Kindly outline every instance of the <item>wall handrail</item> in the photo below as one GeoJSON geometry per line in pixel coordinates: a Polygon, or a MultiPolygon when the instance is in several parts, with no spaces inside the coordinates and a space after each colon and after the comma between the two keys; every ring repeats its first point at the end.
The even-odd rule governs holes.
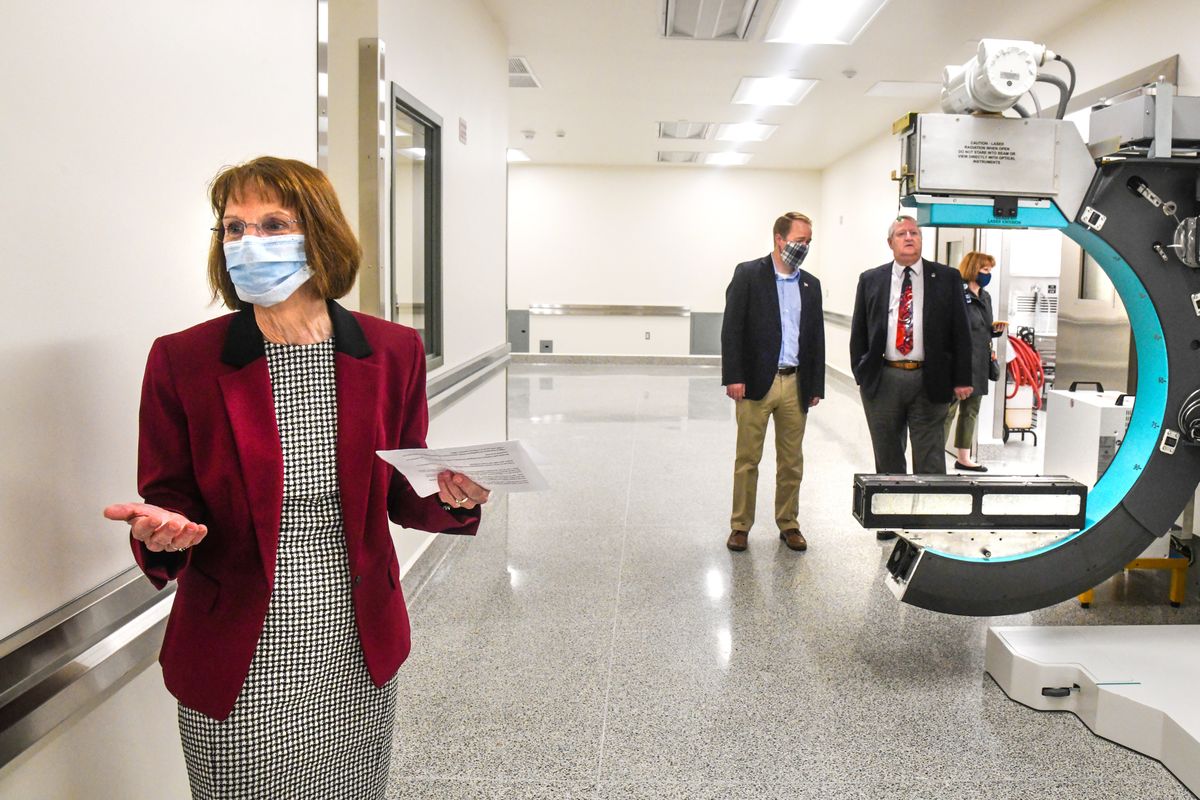
{"type": "Polygon", "coordinates": [[[685,317],[691,316],[691,308],[683,306],[632,305],[557,304],[529,304],[529,315],[544,316],[652,316],[685,317]]]}
{"type": "Polygon", "coordinates": [[[0,768],[100,697],[106,697],[123,685],[132,675],[150,665],[157,656],[175,589],[174,584],[160,592],[144,579],[139,568],[133,567],[0,642],[0,768]]]}

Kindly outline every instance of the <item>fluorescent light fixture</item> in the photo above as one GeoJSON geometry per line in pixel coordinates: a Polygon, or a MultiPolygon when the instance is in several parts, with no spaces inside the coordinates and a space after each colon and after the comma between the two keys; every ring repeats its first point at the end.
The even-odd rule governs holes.
{"type": "Polygon", "coordinates": [[[395,151],[399,154],[402,154],[410,158],[415,161],[421,161],[425,159],[426,155],[426,150],[422,147],[412,147],[408,148],[400,148],[395,151]]]}
{"type": "Polygon", "coordinates": [[[685,164],[696,163],[699,159],[700,153],[695,151],[658,151],[656,159],[658,163],[685,164]]]}
{"type": "Polygon", "coordinates": [[[666,0],[665,6],[663,35],[667,38],[678,38],[692,40],[746,40],[760,0],[677,0],[666,0]]]}
{"type": "Polygon", "coordinates": [[[767,42],[810,44],[832,44],[849,45],[856,39],[888,0],[841,0],[835,3],[828,0],[781,0],[769,26],[765,38],[767,42]]]}
{"type": "Polygon", "coordinates": [[[749,162],[753,154],[736,152],[719,152],[706,154],[704,161],[705,165],[728,166],[743,165],[749,162]]]}
{"type": "Polygon", "coordinates": [[[690,140],[700,140],[708,137],[712,129],[712,123],[701,123],[682,120],[675,122],[658,122],[658,138],[663,139],[690,140]]]}
{"type": "Polygon", "coordinates": [[[926,97],[939,93],[943,85],[937,82],[878,81],[864,94],[874,97],[926,97]]]}
{"type": "Polygon", "coordinates": [[[716,139],[722,141],[746,142],[753,141],[763,141],[770,137],[778,127],[778,125],[758,123],[740,123],[736,124],[722,124],[717,127],[716,139]]]}
{"type": "Polygon", "coordinates": [[[513,148],[508,148],[507,153],[507,160],[509,163],[518,162],[527,162],[531,160],[529,156],[522,150],[513,148]]]}
{"type": "Polygon", "coordinates": [[[816,84],[816,80],[780,77],[773,78],[747,77],[741,79],[731,102],[735,104],[764,105],[797,105],[816,84]]]}

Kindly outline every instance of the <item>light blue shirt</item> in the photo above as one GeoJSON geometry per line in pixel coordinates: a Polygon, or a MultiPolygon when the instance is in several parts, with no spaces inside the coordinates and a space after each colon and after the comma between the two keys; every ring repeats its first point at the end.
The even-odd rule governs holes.
{"type": "Polygon", "coordinates": [[[778,362],[779,367],[798,367],[799,328],[801,309],[801,303],[799,282],[800,270],[796,269],[791,275],[783,275],[775,271],[776,286],[780,311],[782,338],[778,362]]]}

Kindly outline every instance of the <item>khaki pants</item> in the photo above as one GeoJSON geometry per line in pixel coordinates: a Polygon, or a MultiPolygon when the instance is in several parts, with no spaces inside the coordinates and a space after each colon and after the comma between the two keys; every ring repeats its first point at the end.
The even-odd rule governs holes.
{"type": "Polygon", "coordinates": [[[953,444],[955,448],[968,450],[973,447],[982,395],[973,394],[964,401],[955,400],[950,403],[946,419],[944,437],[948,441],[953,426],[955,433],[953,444]],[[958,416],[957,427],[952,425],[957,410],[958,416]]]}
{"type": "Polygon", "coordinates": [[[775,520],[780,530],[798,528],[798,492],[803,473],[802,445],[807,416],[800,408],[796,374],[784,376],[777,375],[768,393],[759,401],[744,399],[736,402],[737,435],[731,525],[732,530],[749,531],[754,522],[758,473],[769,418],[774,417],[776,456],[775,520]]]}

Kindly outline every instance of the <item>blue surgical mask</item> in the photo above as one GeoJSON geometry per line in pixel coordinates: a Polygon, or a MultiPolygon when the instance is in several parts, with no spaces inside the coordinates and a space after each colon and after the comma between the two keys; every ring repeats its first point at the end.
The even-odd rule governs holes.
{"type": "Polygon", "coordinates": [[[236,241],[226,242],[223,246],[227,269],[238,296],[241,300],[258,306],[269,307],[284,301],[314,275],[307,265],[303,234],[261,237],[248,235],[236,241]]]}
{"type": "Polygon", "coordinates": [[[977,275],[976,282],[981,288],[987,286],[991,279],[991,273],[983,273],[981,272],[977,275]]]}
{"type": "Polygon", "coordinates": [[[799,269],[806,257],[809,247],[807,243],[799,242],[787,242],[784,247],[781,254],[782,261],[794,270],[799,269]]]}

